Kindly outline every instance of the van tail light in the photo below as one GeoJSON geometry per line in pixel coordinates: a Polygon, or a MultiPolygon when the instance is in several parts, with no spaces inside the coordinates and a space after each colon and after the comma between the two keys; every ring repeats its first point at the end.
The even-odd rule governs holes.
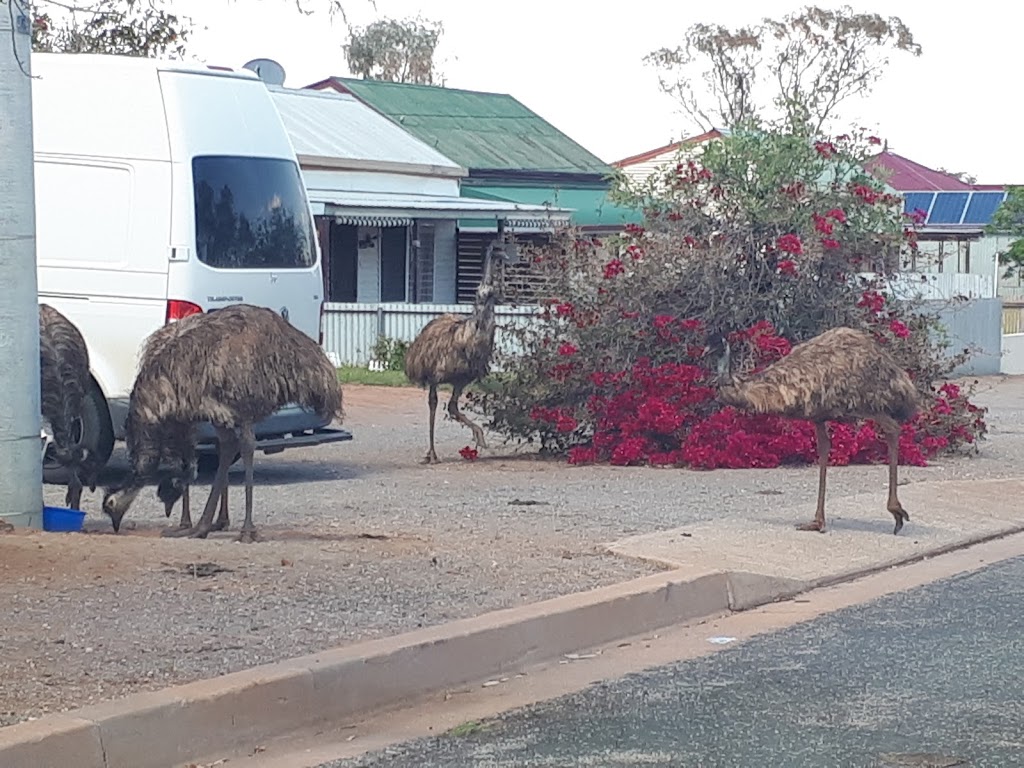
{"type": "Polygon", "coordinates": [[[324,341],[324,316],[325,312],[324,307],[324,302],[321,302],[319,312],[319,344],[322,348],[324,341]]]}
{"type": "Polygon", "coordinates": [[[200,314],[204,311],[200,306],[191,302],[180,300],[168,300],[166,309],[165,324],[169,324],[177,321],[194,314],[200,314]]]}

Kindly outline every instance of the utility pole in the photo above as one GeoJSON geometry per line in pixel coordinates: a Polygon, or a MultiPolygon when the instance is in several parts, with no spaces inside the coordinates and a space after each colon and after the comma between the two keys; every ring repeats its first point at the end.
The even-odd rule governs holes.
{"type": "Polygon", "coordinates": [[[37,274],[36,269],[34,171],[30,61],[32,19],[27,0],[0,0],[0,397],[5,401],[0,411],[0,521],[19,527],[40,527],[42,515],[42,470],[40,432],[40,396],[37,274]]]}

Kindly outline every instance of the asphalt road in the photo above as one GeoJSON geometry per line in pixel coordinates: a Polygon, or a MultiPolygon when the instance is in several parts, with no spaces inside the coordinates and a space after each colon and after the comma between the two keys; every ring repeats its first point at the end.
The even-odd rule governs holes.
{"type": "Polygon", "coordinates": [[[360,759],[325,764],[320,768],[504,766],[675,766],[777,768],[943,767],[1024,767],[1024,557],[848,609],[697,659],[633,675],[435,738],[417,741],[360,759]]]}

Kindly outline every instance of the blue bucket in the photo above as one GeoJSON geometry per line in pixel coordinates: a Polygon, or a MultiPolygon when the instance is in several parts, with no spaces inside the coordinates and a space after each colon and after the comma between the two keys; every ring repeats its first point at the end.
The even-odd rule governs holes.
{"type": "Polygon", "coordinates": [[[77,532],[82,530],[85,516],[85,512],[77,510],[55,507],[43,506],[43,530],[49,532],[77,532]]]}

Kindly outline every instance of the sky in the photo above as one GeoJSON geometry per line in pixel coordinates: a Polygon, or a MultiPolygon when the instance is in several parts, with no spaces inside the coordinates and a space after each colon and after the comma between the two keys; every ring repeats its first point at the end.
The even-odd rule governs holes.
{"type": "MultiPolygon", "coordinates": [[[[607,5],[579,0],[522,0],[504,4],[474,0],[344,0],[349,23],[362,26],[382,17],[403,18],[418,15],[444,23],[444,33],[435,58],[449,87],[509,93],[606,162],[611,162],[699,132],[671,98],[660,91],[656,71],[643,63],[644,54],[663,46],[676,47],[691,24],[701,22],[733,26],[794,11],[806,4],[800,0],[736,0],[719,4],[641,0],[607,5]]],[[[871,4],[852,2],[854,10],[901,17],[924,50],[920,58],[894,51],[889,67],[871,95],[843,108],[844,119],[865,126],[887,141],[890,149],[926,165],[974,175],[980,183],[1024,183],[1024,154],[1004,138],[1017,118],[1010,78],[1018,59],[1019,31],[1024,25],[1024,3],[984,0],[954,4],[946,0],[874,0],[871,4]]],[[[326,0],[301,0],[314,14],[302,15],[291,0],[170,0],[175,13],[191,16],[197,27],[190,41],[190,52],[203,62],[239,66],[254,58],[273,58],[286,68],[286,87],[301,87],[331,75],[348,75],[342,48],[348,32],[342,19],[326,14],[326,0]]],[[[821,7],[839,7],[845,3],[818,0],[821,7]]]]}

